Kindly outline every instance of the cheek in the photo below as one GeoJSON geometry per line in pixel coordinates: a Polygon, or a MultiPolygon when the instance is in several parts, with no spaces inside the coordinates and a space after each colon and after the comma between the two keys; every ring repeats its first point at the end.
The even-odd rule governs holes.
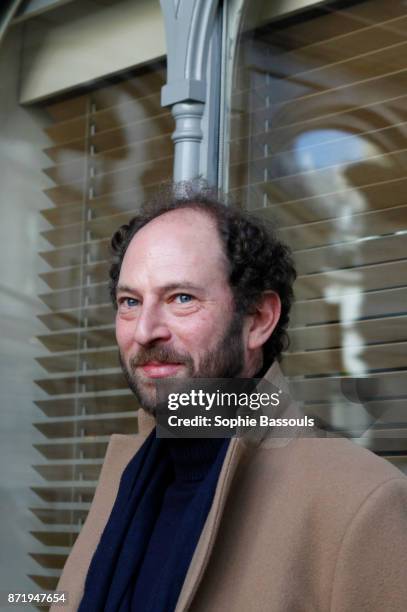
{"type": "Polygon", "coordinates": [[[117,343],[120,349],[124,351],[131,345],[132,339],[132,333],[131,326],[125,321],[117,317],[116,322],[116,337],[117,343]]]}
{"type": "Polygon", "coordinates": [[[223,334],[226,328],[227,324],[224,317],[218,319],[210,313],[201,313],[193,320],[189,321],[187,326],[183,320],[183,325],[179,326],[175,334],[191,354],[200,354],[216,346],[220,338],[223,334]]]}

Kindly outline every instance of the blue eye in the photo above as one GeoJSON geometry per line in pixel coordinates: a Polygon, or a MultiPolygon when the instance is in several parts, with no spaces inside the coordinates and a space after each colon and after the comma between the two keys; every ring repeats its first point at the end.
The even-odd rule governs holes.
{"type": "Polygon", "coordinates": [[[187,294],[178,294],[175,298],[176,301],[181,304],[185,304],[190,302],[193,298],[191,295],[187,294]]]}
{"type": "Polygon", "coordinates": [[[139,302],[140,301],[134,298],[126,298],[126,304],[130,307],[132,307],[138,305],[139,302]]]}
{"type": "Polygon", "coordinates": [[[128,297],[124,297],[124,298],[119,299],[119,304],[117,305],[128,308],[133,308],[139,304],[139,300],[135,298],[128,297]]]}

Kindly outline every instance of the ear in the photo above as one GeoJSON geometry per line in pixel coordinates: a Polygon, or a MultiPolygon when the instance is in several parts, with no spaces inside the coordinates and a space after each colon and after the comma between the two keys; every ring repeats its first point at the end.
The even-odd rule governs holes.
{"type": "Polygon", "coordinates": [[[279,295],[273,291],[268,291],[262,294],[261,300],[257,305],[254,312],[250,316],[250,322],[248,330],[247,343],[248,350],[254,350],[262,347],[272,334],[279,320],[281,313],[281,301],[279,295]]]}

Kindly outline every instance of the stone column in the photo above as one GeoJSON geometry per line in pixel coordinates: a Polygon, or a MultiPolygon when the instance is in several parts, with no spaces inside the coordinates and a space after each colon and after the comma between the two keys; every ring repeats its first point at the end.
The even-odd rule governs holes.
{"type": "Polygon", "coordinates": [[[171,106],[176,126],[172,137],[175,143],[174,182],[196,179],[199,174],[201,150],[203,136],[201,122],[205,107],[207,92],[206,74],[210,40],[214,29],[216,12],[219,0],[160,0],[164,17],[167,45],[167,83],[162,90],[162,106],[171,106]]]}

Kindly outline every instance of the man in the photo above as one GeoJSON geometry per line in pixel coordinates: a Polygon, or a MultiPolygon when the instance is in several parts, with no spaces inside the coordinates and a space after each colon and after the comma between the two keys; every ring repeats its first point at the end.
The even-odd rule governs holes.
{"type": "Polygon", "coordinates": [[[262,375],[281,392],[287,405],[288,391],[277,362],[284,348],[295,273],[288,249],[258,223],[201,193],[180,198],[172,197],[132,220],[114,235],[112,245],[115,259],[111,269],[111,293],[117,310],[116,331],[122,367],[129,384],[141,403],[138,436],[112,436],[91,510],[63,571],[58,589],[68,591],[69,610],[125,610],[165,612],[230,610],[234,612],[397,612],[407,611],[407,479],[390,464],[348,441],[336,438],[304,438],[294,433],[291,437],[273,439],[272,428],[263,435],[203,440],[156,439],[154,418],[160,386],[168,379],[221,378],[247,378],[262,375]]]}

